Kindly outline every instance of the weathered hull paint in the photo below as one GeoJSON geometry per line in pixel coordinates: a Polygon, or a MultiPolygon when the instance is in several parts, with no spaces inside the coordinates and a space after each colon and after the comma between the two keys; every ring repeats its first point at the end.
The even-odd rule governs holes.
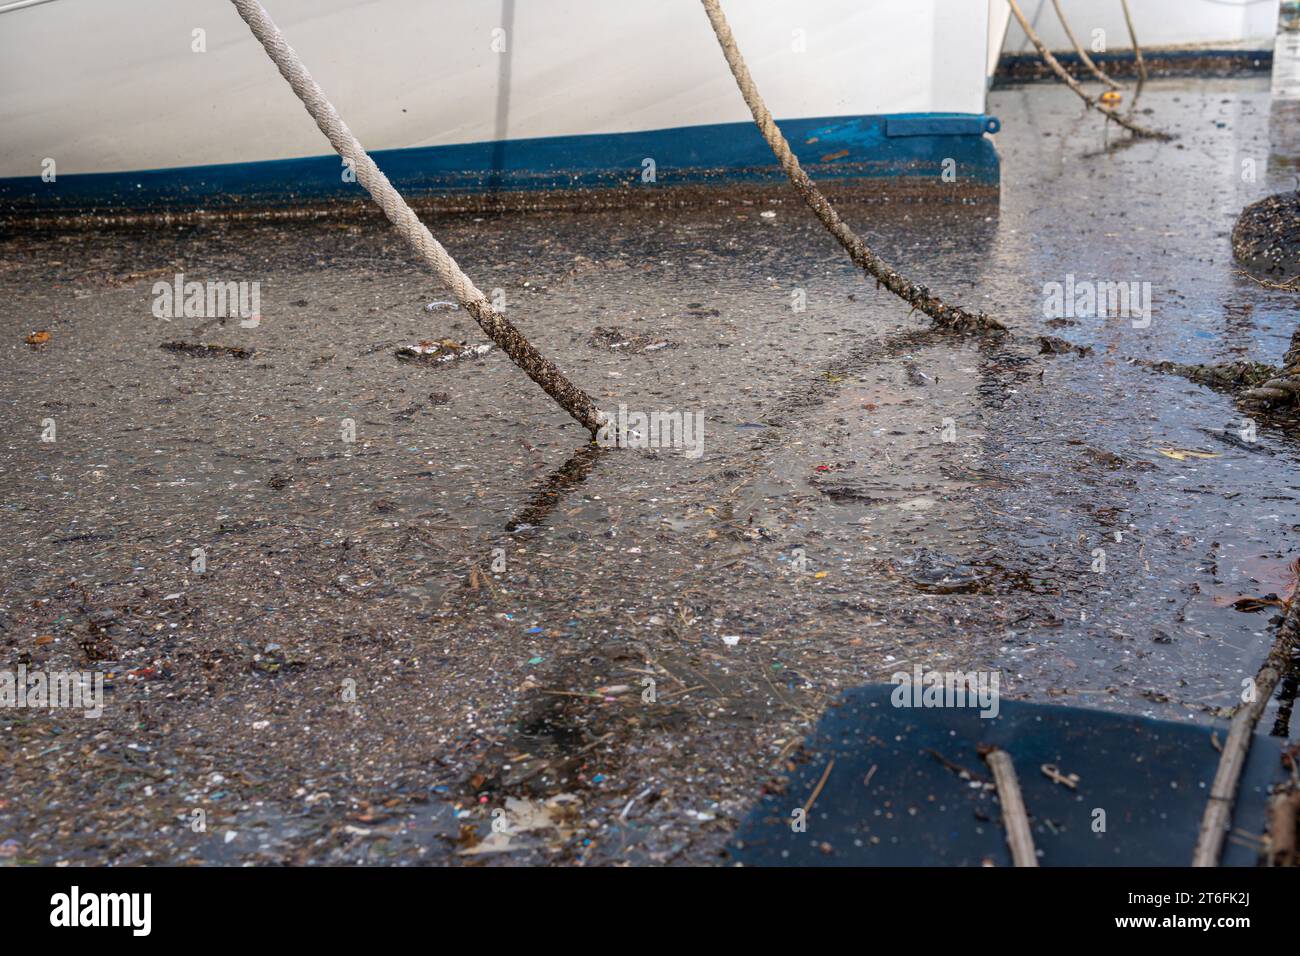
{"type": "MultiPolygon", "coordinates": [[[[409,194],[462,194],[567,189],[627,188],[641,190],[716,182],[750,183],[781,180],[785,177],[753,123],[734,123],[622,134],[565,137],[381,151],[372,155],[396,187],[409,194]],[[652,181],[646,180],[644,159],[658,156],[652,181]]],[[[135,172],[59,176],[52,184],[35,177],[0,179],[0,210],[11,214],[28,212],[109,213],[143,209],[219,208],[232,205],[264,207],[293,203],[355,199],[365,196],[359,185],[342,181],[339,157],[330,156],[135,172]]],[[[908,116],[784,120],[780,125],[799,158],[814,175],[831,180],[892,178],[936,185],[998,187],[999,161],[992,140],[983,134],[997,123],[985,116],[908,116]],[[951,161],[949,181],[944,181],[945,161],[951,161]]]]}
{"type": "MultiPolygon", "coordinates": [[[[656,184],[761,180],[779,173],[757,134],[697,0],[636,4],[589,0],[265,0],[266,6],[358,137],[403,189],[460,193],[641,185],[645,159],[655,163],[656,184]]],[[[312,122],[227,0],[58,0],[17,6],[0,1],[0,115],[7,117],[0,147],[0,212],[265,204],[358,195],[312,122]]],[[[990,25],[987,5],[964,0],[743,0],[727,11],[765,99],[809,164],[835,176],[949,185],[937,177],[936,161],[955,160],[959,182],[997,183],[996,153],[980,133],[889,136],[885,119],[893,115],[979,118],[984,111],[990,25]]]]}

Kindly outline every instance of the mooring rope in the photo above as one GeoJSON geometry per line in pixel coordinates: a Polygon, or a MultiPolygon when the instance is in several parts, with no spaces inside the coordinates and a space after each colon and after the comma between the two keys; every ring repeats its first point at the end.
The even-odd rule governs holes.
{"type": "Polygon", "coordinates": [[[1268,380],[1258,386],[1248,389],[1240,394],[1242,399],[1267,405],[1282,404],[1291,404],[1300,402],[1300,366],[1295,366],[1290,372],[1268,380]]]}
{"type": "Polygon", "coordinates": [[[1115,111],[1103,106],[1096,100],[1087,94],[1056,59],[1031,26],[1016,0],[1007,0],[1016,19],[1044,61],[1055,74],[1092,109],[1096,110],[1138,136],[1163,140],[1169,140],[1173,138],[1170,134],[1144,127],[1125,118],[1115,111]]]}
{"type": "Polygon", "coordinates": [[[1241,361],[1213,364],[1192,365],[1172,362],[1141,362],[1157,371],[1176,374],[1216,390],[1229,392],[1244,403],[1268,408],[1277,406],[1286,407],[1300,405],[1300,328],[1293,333],[1290,348],[1284,357],[1281,368],[1257,362],[1241,361]]]}
{"type": "Polygon", "coordinates": [[[923,286],[912,282],[885,263],[844,223],[826,198],[803,170],[758,92],[717,0],[701,0],[731,71],[760,131],[796,190],[828,230],[849,254],[853,261],[891,292],[931,318],[941,327],[963,331],[993,331],[1006,329],[1003,324],[981,313],[973,314],[960,307],[948,305],[923,286]]]}
{"type": "Polygon", "coordinates": [[[591,398],[530,344],[516,328],[496,310],[420,220],[359,143],[258,0],[230,0],[328,140],[355,173],[357,179],[405,239],[415,249],[491,339],[564,410],[592,433],[597,432],[605,419],[591,398]]]}
{"type": "Polygon", "coordinates": [[[1245,400],[1267,404],[1300,404],[1300,327],[1293,334],[1290,346],[1282,361],[1281,374],[1243,392],[1240,397],[1245,400]]]}
{"type": "Polygon", "coordinates": [[[1139,74],[1140,81],[1145,81],[1148,75],[1141,48],[1137,39],[1127,0],[1121,0],[1122,7],[1135,56],[1136,63],[1139,74]]]}
{"type": "Polygon", "coordinates": [[[1100,81],[1115,91],[1121,87],[1103,71],[1097,65],[1079,42],[1065,16],[1060,4],[1060,0],[1052,0],[1055,11],[1067,37],[1073,46],[1077,55],[1085,67],[1100,81]]]}

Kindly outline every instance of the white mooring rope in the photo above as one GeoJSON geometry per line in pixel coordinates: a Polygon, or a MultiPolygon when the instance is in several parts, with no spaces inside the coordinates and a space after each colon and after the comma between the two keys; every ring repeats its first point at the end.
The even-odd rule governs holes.
{"type": "Polygon", "coordinates": [[[1121,0],[1124,16],[1134,52],[1140,80],[1144,82],[1148,76],[1147,70],[1140,45],[1136,36],[1127,0],[1121,0]]]}
{"type": "Polygon", "coordinates": [[[534,348],[518,330],[489,304],[488,300],[459,267],[447,250],[436,240],[366,152],[319,87],[258,0],[230,0],[339,155],[350,165],[359,181],[406,240],[416,250],[493,341],[560,406],[593,434],[599,430],[604,419],[591,398],[534,348]]]}
{"type": "Polygon", "coordinates": [[[1047,47],[1030,24],[1016,0],[1007,0],[1013,14],[1028,38],[1035,47],[1041,58],[1063,83],[1085,102],[1088,108],[1095,110],[1138,136],[1161,140],[1169,140],[1173,138],[1170,134],[1143,126],[1125,118],[1117,112],[1102,105],[1084,91],[1073,77],[1064,68],[1047,47]]]}
{"type": "Polygon", "coordinates": [[[803,169],[758,92],[735,40],[718,0],[701,0],[731,71],[760,131],[796,190],[827,229],[849,254],[852,260],[891,292],[933,319],[937,326],[963,331],[1002,331],[1006,326],[983,313],[973,314],[958,306],[948,305],[926,287],[913,282],[882,261],[842,219],[803,169]]]}
{"type": "Polygon", "coordinates": [[[1102,70],[1097,65],[1080,43],[1073,31],[1060,5],[1060,0],[1052,0],[1053,5],[1059,21],[1065,33],[1081,62],[1095,77],[1113,90],[1119,90],[1120,86],[1102,70]]]}

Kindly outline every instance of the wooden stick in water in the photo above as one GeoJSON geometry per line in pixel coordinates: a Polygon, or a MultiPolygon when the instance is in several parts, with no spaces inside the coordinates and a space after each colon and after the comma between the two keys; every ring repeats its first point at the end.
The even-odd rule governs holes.
{"type": "Polygon", "coordinates": [[[1002,815],[1008,843],[1015,867],[1038,867],[1038,862],[1026,809],[1011,756],[1005,751],[994,747],[982,748],[982,755],[992,771],[1002,809],[1002,815]]]}

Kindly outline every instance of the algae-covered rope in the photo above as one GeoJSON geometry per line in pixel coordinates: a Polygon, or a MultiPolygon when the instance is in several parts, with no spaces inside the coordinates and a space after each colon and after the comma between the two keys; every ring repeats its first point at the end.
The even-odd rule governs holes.
{"type": "Polygon", "coordinates": [[[1259,403],[1265,405],[1284,405],[1300,403],[1300,364],[1283,373],[1241,393],[1240,397],[1246,401],[1259,403]]]}
{"type": "Polygon", "coordinates": [[[1115,111],[1103,106],[1096,100],[1087,94],[1057,60],[1032,28],[1016,0],[1007,0],[1014,15],[1027,36],[1033,44],[1048,67],[1077,95],[1083,100],[1088,107],[1101,113],[1138,136],[1163,140],[1168,140],[1173,138],[1170,134],[1144,127],[1125,118],[1115,111]]]}
{"type": "Polygon", "coordinates": [[[231,0],[235,7],[336,151],[347,162],[362,185],[401,234],[441,279],[486,334],[535,382],[572,417],[594,434],[601,426],[604,418],[591,398],[538,352],[508,320],[498,313],[441,244],[432,235],[363,148],[263,8],[258,0],[231,0]]]}
{"type": "Polygon", "coordinates": [[[1300,404],[1300,327],[1293,334],[1290,346],[1283,359],[1280,374],[1272,377],[1241,394],[1242,399],[1267,405],[1286,404],[1300,404]]]}
{"type": "Polygon", "coordinates": [[[1065,16],[1060,4],[1060,0],[1052,0],[1055,11],[1067,37],[1073,46],[1077,55],[1084,66],[1100,81],[1114,90],[1120,89],[1119,85],[1103,71],[1098,66],[1079,42],[1065,16]]]}
{"type": "Polygon", "coordinates": [[[1242,361],[1214,364],[1191,365],[1171,362],[1142,363],[1158,371],[1180,375],[1194,382],[1216,390],[1231,393],[1244,403],[1268,408],[1279,407],[1286,409],[1300,405],[1300,328],[1293,333],[1291,344],[1280,368],[1263,363],[1242,361]]]}
{"type": "Polygon", "coordinates": [[[807,204],[855,262],[888,290],[931,318],[938,326],[964,331],[1004,330],[1005,326],[982,313],[973,314],[960,307],[948,305],[926,288],[907,279],[880,259],[840,218],[829,202],[803,170],[758,92],[717,0],[701,0],[732,73],[758,127],[793,185],[807,204]]]}

